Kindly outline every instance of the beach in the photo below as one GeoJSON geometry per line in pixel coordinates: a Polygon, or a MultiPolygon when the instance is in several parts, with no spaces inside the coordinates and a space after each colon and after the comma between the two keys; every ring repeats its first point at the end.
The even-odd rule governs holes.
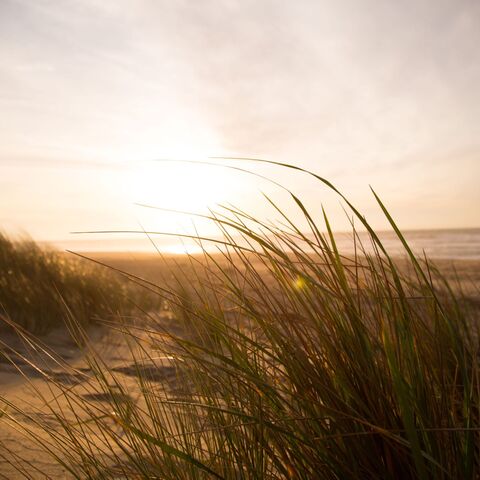
{"type": "MultiPolygon", "coordinates": [[[[139,317],[113,329],[94,325],[87,331],[88,339],[86,346],[80,347],[66,329],[59,328],[40,338],[39,347],[26,333],[23,337],[10,331],[4,331],[0,336],[4,356],[0,362],[0,394],[13,405],[1,407],[10,417],[0,419],[0,441],[4,458],[0,460],[0,474],[7,478],[22,478],[22,469],[27,469],[29,478],[70,478],[69,472],[56,460],[40,453],[37,439],[45,437],[45,443],[49,441],[43,429],[35,426],[38,420],[44,425],[52,416],[52,409],[68,413],[73,408],[68,397],[64,395],[65,388],[87,400],[93,409],[103,413],[111,401],[96,385],[92,375],[90,357],[95,353],[101,357],[104,370],[114,373],[116,380],[121,383],[133,398],[137,395],[139,366],[152,380],[173,393],[178,386],[174,366],[168,358],[151,361],[152,353],[138,348],[139,344],[149,349],[148,334],[142,332],[144,339],[134,345],[127,340],[134,326],[145,327],[146,323],[139,317]],[[23,459],[17,472],[10,463],[15,456],[23,459]],[[37,436],[34,442],[22,429],[22,425],[27,425],[29,433],[37,436]],[[21,409],[22,413],[15,412],[15,408],[21,409]]],[[[161,262],[157,254],[135,253],[89,253],[91,259],[113,267],[112,276],[121,271],[160,285],[176,271],[185,273],[203,258],[197,257],[193,263],[191,258],[179,256],[161,262]]],[[[464,292],[465,297],[480,311],[480,299],[478,289],[480,282],[480,259],[437,259],[435,264],[453,287],[464,292]]],[[[178,326],[169,311],[152,312],[157,326],[175,332],[178,326]]],[[[75,422],[88,420],[84,411],[72,416],[75,422]]],[[[398,259],[399,268],[407,268],[406,260],[398,259]]],[[[57,428],[53,419],[52,428],[57,428]]]]}

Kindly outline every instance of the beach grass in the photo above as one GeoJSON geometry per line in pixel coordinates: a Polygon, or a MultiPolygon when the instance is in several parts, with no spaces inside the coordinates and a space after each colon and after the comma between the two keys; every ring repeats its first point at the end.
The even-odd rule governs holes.
{"type": "MultiPolygon", "coordinates": [[[[43,447],[75,478],[260,479],[475,479],[480,475],[479,309],[442,275],[430,260],[413,252],[379,197],[375,199],[405,248],[401,264],[390,255],[364,216],[332,185],[317,176],[317,180],[338,192],[358,224],[370,234],[370,246],[361,242],[352,221],[353,255],[344,256],[338,249],[328,215],[315,219],[298,197],[291,197],[311,229],[305,233],[272,202],[283,221],[270,225],[236,208],[225,208],[209,216],[223,234],[220,251],[214,254],[205,248],[202,256],[192,256],[168,283],[155,286],[135,276],[135,282],[157,292],[165,311],[145,314],[144,323],[134,329],[126,325],[121,329],[134,357],[127,386],[121,374],[96,355],[87,356],[91,371],[88,394],[57,384],[71,408],[68,412],[50,402],[50,423],[37,425],[44,433],[43,447]],[[91,390],[102,397],[102,403],[92,401],[91,390]]],[[[26,434],[38,439],[38,434],[23,425],[26,434]]]]}
{"type": "Polygon", "coordinates": [[[71,254],[60,252],[48,247],[43,248],[29,238],[11,239],[0,233],[0,310],[1,328],[8,328],[12,322],[31,332],[43,334],[55,327],[64,326],[67,319],[74,311],[75,323],[85,326],[96,319],[106,319],[114,315],[125,314],[133,310],[133,303],[144,300],[144,292],[134,288],[121,277],[113,275],[108,269],[80,259],[71,254]]]}

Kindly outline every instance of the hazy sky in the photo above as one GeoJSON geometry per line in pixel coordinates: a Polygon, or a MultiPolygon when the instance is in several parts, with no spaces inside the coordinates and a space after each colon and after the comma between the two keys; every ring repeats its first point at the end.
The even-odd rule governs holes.
{"type": "MultiPolygon", "coordinates": [[[[424,1],[322,0],[0,0],[0,227],[9,231],[23,229],[40,239],[64,239],[72,230],[138,228],[138,221],[153,222],[131,206],[134,201],[191,209],[200,208],[213,201],[231,201],[251,209],[259,204],[251,181],[223,169],[175,168],[147,160],[164,157],[200,158],[211,155],[247,155],[292,162],[312,169],[336,182],[365,212],[374,216],[368,185],[376,188],[404,228],[480,227],[480,2],[476,0],[424,1]]],[[[291,186],[315,208],[324,200],[323,191],[303,178],[271,170],[272,174],[291,186]]]]}

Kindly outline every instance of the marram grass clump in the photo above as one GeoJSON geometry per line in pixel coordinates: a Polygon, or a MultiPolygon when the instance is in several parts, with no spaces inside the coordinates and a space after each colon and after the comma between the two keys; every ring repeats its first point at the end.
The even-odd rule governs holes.
{"type": "Polygon", "coordinates": [[[76,322],[85,326],[96,318],[110,318],[113,314],[132,312],[132,302],[140,297],[128,283],[103,267],[83,261],[71,254],[59,252],[52,249],[42,248],[31,239],[13,240],[0,233],[0,320],[0,330],[12,322],[32,332],[44,333],[53,327],[64,325],[67,317],[74,317],[76,322]]]}
{"type": "Polygon", "coordinates": [[[348,207],[369,232],[371,245],[367,249],[353,229],[354,255],[342,256],[326,215],[321,228],[297,197],[292,197],[312,229],[306,234],[287,218],[279,225],[266,224],[239,210],[228,208],[210,217],[224,234],[221,253],[191,258],[191,267],[177,273],[177,281],[157,288],[173,314],[175,329],[167,328],[163,317],[153,312],[145,321],[144,331],[125,329],[125,338],[141,347],[134,351],[136,388],[126,387],[119,369],[112,369],[97,356],[90,357],[91,387],[107,401],[95,406],[75,389],[58,387],[74,408],[74,421],[52,405],[46,431],[50,439],[49,450],[73,478],[250,479],[474,479],[480,476],[480,401],[478,313],[427,259],[415,256],[382,203],[377,200],[406,250],[401,269],[362,215],[342,196],[348,207]]]}

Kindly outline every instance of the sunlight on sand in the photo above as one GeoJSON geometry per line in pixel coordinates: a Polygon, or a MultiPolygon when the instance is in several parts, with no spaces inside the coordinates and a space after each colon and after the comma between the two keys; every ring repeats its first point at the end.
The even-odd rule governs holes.
{"type": "Polygon", "coordinates": [[[171,244],[173,245],[162,246],[161,249],[162,253],[168,254],[179,255],[189,254],[192,255],[197,254],[201,254],[203,251],[201,247],[197,245],[177,244],[171,244]]]}

